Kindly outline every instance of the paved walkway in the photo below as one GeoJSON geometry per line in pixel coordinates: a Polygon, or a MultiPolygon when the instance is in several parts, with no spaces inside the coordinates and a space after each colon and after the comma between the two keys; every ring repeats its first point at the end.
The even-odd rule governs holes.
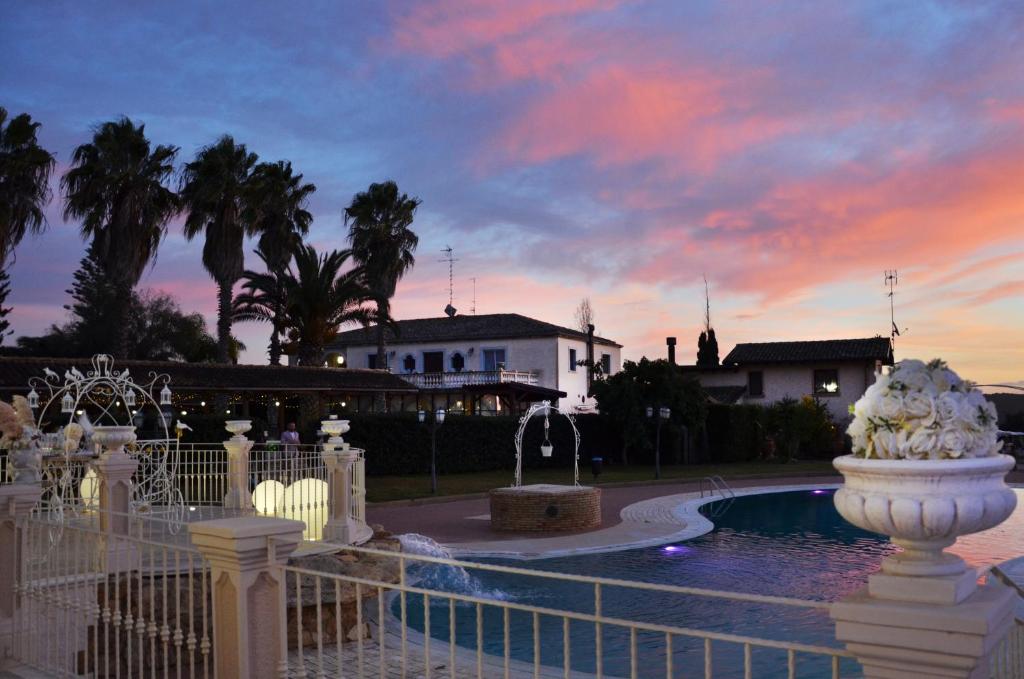
{"type": "MultiPolygon", "coordinates": [[[[501,533],[491,530],[488,516],[489,506],[487,498],[415,501],[367,506],[367,522],[380,524],[393,534],[418,533],[429,536],[460,554],[488,554],[529,558],[600,551],[615,547],[629,548],[686,538],[706,531],[706,527],[692,524],[700,521],[699,515],[687,518],[676,511],[680,504],[696,496],[700,488],[699,480],[674,483],[662,483],[640,486],[602,487],[602,528],[545,536],[535,533],[501,533]]],[[[829,485],[842,482],[839,476],[752,478],[730,481],[730,486],[737,490],[764,486],[829,485]]]]}

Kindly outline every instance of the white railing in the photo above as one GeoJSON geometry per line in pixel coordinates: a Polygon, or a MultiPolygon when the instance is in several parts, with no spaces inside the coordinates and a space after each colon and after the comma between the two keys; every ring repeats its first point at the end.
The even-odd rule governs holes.
{"type": "MultiPolygon", "coordinates": [[[[352,554],[391,562],[394,578],[385,580],[324,573],[293,566],[284,567],[288,605],[282,613],[279,628],[288,630],[287,676],[334,676],[340,667],[347,677],[570,677],[674,677],[684,670],[687,676],[722,677],[785,676],[858,677],[859,668],[846,649],[829,646],[619,617],[609,603],[608,592],[615,589],[656,595],[664,607],[675,605],[671,598],[704,597],[740,605],[733,613],[749,618],[775,606],[808,612],[829,629],[829,603],[574,575],[353,547],[352,554]],[[409,565],[458,569],[532,578],[536,590],[568,584],[581,590],[578,610],[565,610],[492,598],[473,591],[447,591],[418,580],[408,572],[409,565]]],[[[707,620],[710,627],[721,620],[707,620]]]]}
{"type": "Polygon", "coordinates": [[[430,373],[404,373],[399,375],[403,379],[422,389],[437,389],[456,388],[473,385],[495,384],[512,382],[533,385],[537,384],[538,380],[536,373],[529,371],[496,370],[489,371],[434,372],[430,373]]]}
{"type": "Polygon", "coordinates": [[[990,658],[990,679],[1018,679],[1024,676],[1024,622],[1018,618],[1014,623],[1009,635],[995,647],[990,658]]]}
{"type": "Polygon", "coordinates": [[[351,498],[350,516],[359,523],[365,524],[366,485],[365,464],[365,457],[361,453],[353,466],[352,473],[351,498]]]}
{"type": "Polygon", "coordinates": [[[15,660],[53,676],[129,677],[214,677],[211,659],[214,642],[210,565],[192,546],[145,539],[133,533],[115,534],[78,522],[61,524],[59,542],[53,544],[54,517],[37,512],[25,520],[23,541],[5,548],[19,549],[20,577],[13,584],[18,603],[9,642],[15,660]]]}

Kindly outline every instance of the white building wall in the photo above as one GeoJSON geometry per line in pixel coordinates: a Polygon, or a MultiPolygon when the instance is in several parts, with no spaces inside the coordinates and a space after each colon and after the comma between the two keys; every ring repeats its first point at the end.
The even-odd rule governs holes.
{"type": "MultiPolygon", "coordinates": [[[[587,357],[587,341],[568,338],[558,338],[558,389],[566,393],[566,398],[560,402],[560,407],[567,407],[580,411],[594,411],[597,402],[587,395],[587,368],[579,365],[573,371],[569,361],[570,349],[575,349],[577,361],[584,361],[587,357]]],[[[611,363],[611,374],[617,373],[621,367],[621,348],[595,343],[594,347],[595,361],[600,362],[602,354],[609,354],[611,363]]]]}
{"type": "Polygon", "coordinates": [[[799,399],[813,395],[813,374],[816,369],[837,369],[839,373],[839,393],[834,395],[818,395],[819,400],[826,405],[837,422],[842,423],[849,419],[849,406],[862,396],[867,387],[874,382],[874,363],[846,363],[748,365],[736,368],[735,372],[720,371],[701,373],[699,379],[703,386],[748,386],[748,371],[761,371],[763,375],[764,393],[762,397],[745,396],[740,402],[753,404],[762,403],[769,404],[787,398],[799,399]]]}

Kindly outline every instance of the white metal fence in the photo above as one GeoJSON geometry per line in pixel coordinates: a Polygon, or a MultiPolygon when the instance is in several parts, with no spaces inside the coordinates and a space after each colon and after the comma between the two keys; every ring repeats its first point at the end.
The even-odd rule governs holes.
{"type": "Polygon", "coordinates": [[[398,676],[467,678],[514,677],[733,677],[859,677],[859,668],[844,648],[620,617],[606,606],[611,589],[665,598],[664,605],[681,605],[689,597],[711,598],[738,605],[736,613],[749,616],[764,608],[783,607],[807,612],[829,628],[828,603],[573,575],[360,548],[354,553],[382,560],[381,572],[394,576],[380,579],[323,573],[293,566],[284,567],[290,609],[282,613],[281,628],[289,629],[287,676],[393,677],[398,676]],[[519,603],[470,591],[435,587],[409,571],[427,566],[466,572],[484,572],[531,579],[533,588],[558,587],[567,584],[582,589],[577,608],[570,610],[519,603]]]}
{"type": "Polygon", "coordinates": [[[45,513],[36,513],[26,519],[24,542],[9,547],[19,550],[20,574],[14,584],[17,605],[10,644],[16,659],[51,676],[94,677],[209,678],[215,676],[211,655],[214,643],[209,563],[191,546],[144,539],[135,534],[112,534],[96,526],[73,522],[59,527],[59,540],[54,542],[55,523],[45,513]]]}

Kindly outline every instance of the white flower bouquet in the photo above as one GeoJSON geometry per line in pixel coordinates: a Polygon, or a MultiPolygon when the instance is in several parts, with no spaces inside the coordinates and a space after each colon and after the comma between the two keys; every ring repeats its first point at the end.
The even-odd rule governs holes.
{"type": "Polygon", "coordinates": [[[973,384],[963,380],[942,361],[937,359],[927,363],[917,360],[904,360],[896,364],[890,372],[879,375],[876,381],[851,408],[853,419],[847,430],[852,439],[854,455],[870,459],[955,459],[969,457],[977,458],[997,455],[1002,445],[998,440],[997,416],[995,408],[973,384]]]}

